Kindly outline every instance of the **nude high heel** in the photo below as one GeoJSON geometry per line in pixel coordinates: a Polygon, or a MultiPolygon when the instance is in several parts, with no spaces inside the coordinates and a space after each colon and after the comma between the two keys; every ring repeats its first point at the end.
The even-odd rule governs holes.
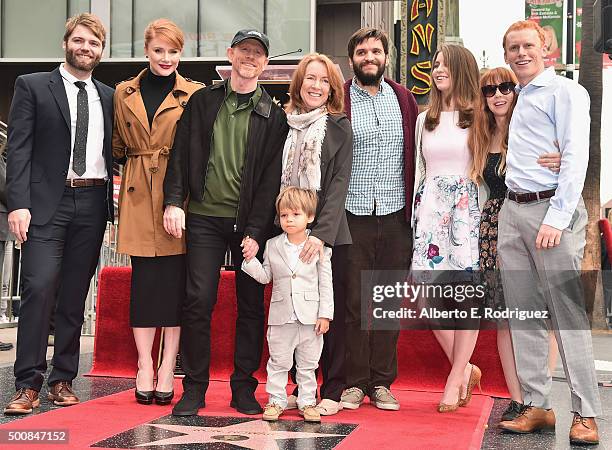
{"type": "Polygon", "coordinates": [[[474,387],[478,386],[480,394],[482,392],[481,383],[482,373],[478,366],[472,364],[472,367],[467,387],[466,396],[465,398],[460,399],[459,404],[460,407],[466,407],[471,400],[472,395],[474,387]]]}
{"type": "Polygon", "coordinates": [[[440,402],[436,410],[440,413],[445,413],[452,412],[456,411],[459,407],[460,404],[463,391],[462,385],[459,389],[458,401],[454,404],[447,404],[440,402]]]}

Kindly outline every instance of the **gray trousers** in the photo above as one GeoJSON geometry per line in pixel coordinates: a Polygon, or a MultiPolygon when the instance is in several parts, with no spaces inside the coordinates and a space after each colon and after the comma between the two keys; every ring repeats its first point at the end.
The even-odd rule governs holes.
{"type": "MultiPolygon", "coordinates": [[[[507,199],[504,203],[499,216],[498,256],[507,308],[534,311],[547,311],[556,337],[567,381],[571,391],[572,411],[580,413],[584,417],[594,417],[602,413],[593,356],[591,332],[585,309],[580,273],[585,241],[588,216],[581,198],[568,228],[564,230],[559,245],[553,248],[536,250],[535,245],[536,237],[549,206],[549,200],[520,204],[507,199]]],[[[552,379],[548,369],[548,324],[545,318],[524,320],[510,318],[510,325],[518,377],[521,385],[524,403],[537,407],[549,409],[552,379]]]]}
{"type": "Polygon", "coordinates": [[[301,409],[307,406],[316,406],[317,382],[316,373],[323,346],[323,335],[317,335],[313,324],[302,324],[297,321],[280,325],[274,325],[268,326],[267,337],[270,356],[267,365],[267,377],[266,390],[269,395],[269,403],[274,403],[285,409],[287,405],[287,397],[286,388],[288,380],[288,374],[295,361],[296,373],[296,381],[298,385],[298,392],[297,405],[301,409]]]}

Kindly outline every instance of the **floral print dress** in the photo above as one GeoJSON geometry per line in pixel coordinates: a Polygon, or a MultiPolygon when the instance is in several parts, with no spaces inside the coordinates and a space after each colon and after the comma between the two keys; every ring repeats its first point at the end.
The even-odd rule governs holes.
{"type": "Polygon", "coordinates": [[[488,200],[484,204],[481,217],[480,232],[480,269],[485,285],[485,306],[495,309],[504,309],[504,304],[502,286],[499,274],[497,260],[498,216],[504,201],[507,189],[505,182],[505,176],[497,173],[501,157],[501,153],[489,153],[486,166],[483,175],[484,180],[490,191],[488,200]]]}
{"type": "Polygon", "coordinates": [[[469,131],[457,126],[458,112],[442,112],[439,125],[432,131],[423,129],[422,140],[422,152],[426,169],[425,181],[418,189],[415,199],[415,223],[412,271],[442,270],[475,271],[479,269],[479,233],[480,217],[477,186],[468,176],[471,160],[471,154],[467,144],[469,131]]]}

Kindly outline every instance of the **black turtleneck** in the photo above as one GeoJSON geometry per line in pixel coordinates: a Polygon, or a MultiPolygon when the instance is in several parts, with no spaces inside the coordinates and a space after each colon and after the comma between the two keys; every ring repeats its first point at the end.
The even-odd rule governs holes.
{"type": "Polygon", "coordinates": [[[140,80],[140,90],[150,126],[152,126],[153,119],[159,107],[168,94],[171,92],[174,86],[176,78],[176,72],[174,72],[168,76],[161,76],[154,74],[149,68],[140,80]]]}

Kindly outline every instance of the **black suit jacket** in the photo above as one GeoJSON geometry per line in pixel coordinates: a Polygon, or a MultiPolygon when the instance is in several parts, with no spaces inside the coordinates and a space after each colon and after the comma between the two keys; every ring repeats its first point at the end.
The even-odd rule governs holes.
{"type": "MultiPolygon", "coordinates": [[[[31,210],[31,223],[35,225],[44,225],[52,218],[61,200],[68,172],[71,150],[70,111],[63,81],[58,67],[51,72],[42,72],[19,76],[16,81],[14,94],[8,119],[7,166],[7,198],[9,211],[26,208],[31,210]]],[[[112,182],[112,151],[113,89],[93,79],[101,100],[104,119],[104,134],[103,151],[109,178],[107,197],[107,219],[113,221],[112,182]]]]}

